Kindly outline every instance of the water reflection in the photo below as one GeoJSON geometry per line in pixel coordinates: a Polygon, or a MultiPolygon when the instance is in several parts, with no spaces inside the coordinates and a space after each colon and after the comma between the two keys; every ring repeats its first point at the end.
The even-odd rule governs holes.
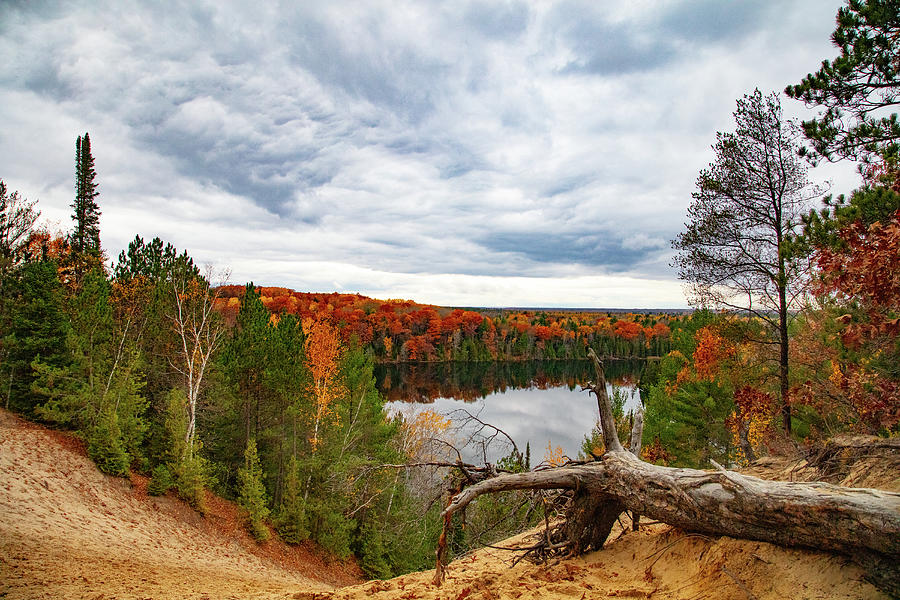
{"type": "MultiPolygon", "coordinates": [[[[578,453],[584,436],[594,427],[598,412],[595,398],[580,388],[591,379],[592,367],[589,361],[540,361],[518,363],[449,363],[402,365],[380,365],[376,370],[377,384],[388,402],[387,409],[391,412],[411,413],[424,407],[443,414],[462,408],[507,432],[523,450],[530,442],[533,465],[540,462],[549,443],[560,446],[567,455],[574,458],[578,453]]],[[[613,386],[623,389],[626,396],[626,411],[641,404],[637,384],[642,365],[642,361],[608,361],[604,365],[611,393],[613,386]]],[[[494,461],[509,450],[498,448],[489,453],[488,460],[494,461]]],[[[466,460],[481,460],[471,449],[466,460]]]]}
{"type": "MultiPolygon", "coordinates": [[[[552,361],[492,362],[459,362],[396,364],[382,364],[375,367],[376,386],[388,402],[405,402],[430,403],[439,398],[453,398],[465,401],[472,401],[512,389],[550,389],[564,386],[572,390],[578,389],[592,378],[593,370],[591,362],[587,360],[567,361],[552,361]]],[[[635,387],[644,361],[636,360],[609,360],[604,363],[605,376],[611,384],[621,387],[635,387]]]]}

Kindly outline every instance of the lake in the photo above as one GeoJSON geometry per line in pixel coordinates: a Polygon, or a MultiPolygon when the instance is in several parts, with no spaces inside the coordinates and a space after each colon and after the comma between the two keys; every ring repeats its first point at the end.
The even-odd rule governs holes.
{"type": "MultiPolygon", "coordinates": [[[[528,442],[531,446],[532,465],[540,463],[549,443],[562,448],[569,457],[576,458],[585,437],[597,422],[598,412],[596,398],[580,388],[591,379],[593,369],[590,361],[528,361],[512,363],[447,363],[380,365],[376,367],[376,383],[387,401],[386,408],[392,415],[401,412],[407,414],[426,409],[450,416],[461,417],[463,410],[501,429],[514,439],[523,453],[528,442]]],[[[615,388],[621,389],[626,398],[625,412],[640,406],[640,394],[637,385],[643,361],[608,360],[605,365],[609,393],[615,388]]],[[[498,446],[488,450],[488,460],[492,461],[509,452],[508,448],[498,446]]],[[[480,452],[470,448],[463,454],[467,461],[481,462],[480,452]]]]}

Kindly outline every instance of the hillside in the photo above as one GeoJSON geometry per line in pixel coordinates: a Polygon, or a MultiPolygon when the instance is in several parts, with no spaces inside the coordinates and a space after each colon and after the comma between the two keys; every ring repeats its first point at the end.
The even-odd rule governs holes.
{"type": "Polygon", "coordinates": [[[208,497],[210,512],[205,519],[176,499],[147,497],[145,480],[137,477],[130,481],[102,475],[85,455],[76,438],[23,421],[5,410],[0,410],[0,598],[277,598],[290,597],[299,590],[324,591],[359,580],[358,569],[325,562],[309,548],[292,549],[274,541],[259,547],[240,528],[234,506],[212,495],[208,497]]]}
{"type": "MultiPolygon", "coordinates": [[[[801,550],[790,550],[763,543],[685,534],[660,523],[615,538],[606,549],[544,568],[522,562],[510,569],[514,553],[484,549],[453,563],[443,588],[431,586],[432,572],[414,573],[387,581],[361,583],[352,567],[326,562],[308,548],[292,551],[274,541],[257,547],[238,527],[233,506],[210,496],[211,514],[204,519],[173,498],[149,498],[144,492],[145,481],[137,477],[130,482],[99,474],[74,438],[23,421],[8,412],[0,410],[0,598],[147,598],[158,599],[193,598],[281,598],[355,600],[374,596],[389,599],[436,598],[601,598],[605,597],[664,598],[887,598],[861,580],[861,572],[843,557],[801,550]]],[[[865,482],[873,485],[896,486],[896,473],[887,480],[865,482]]],[[[794,466],[769,464],[768,475],[794,466]]]]}

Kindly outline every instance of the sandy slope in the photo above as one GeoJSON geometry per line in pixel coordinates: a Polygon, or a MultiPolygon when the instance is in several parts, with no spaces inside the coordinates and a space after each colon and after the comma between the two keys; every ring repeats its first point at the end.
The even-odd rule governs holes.
{"type": "MultiPolygon", "coordinates": [[[[291,598],[298,590],[325,591],[334,586],[316,580],[335,576],[319,567],[318,573],[286,568],[277,559],[250,553],[247,547],[252,541],[222,534],[213,522],[215,515],[204,519],[172,498],[154,499],[141,495],[129,481],[103,476],[70,438],[24,422],[5,411],[0,411],[0,598],[157,598],[291,598]]],[[[310,570],[320,566],[309,560],[310,570]]]]}
{"type": "Polygon", "coordinates": [[[445,584],[438,589],[430,583],[433,572],[412,574],[385,582],[372,582],[334,591],[333,600],[356,600],[366,597],[394,600],[418,598],[459,600],[470,599],[558,599],[625,598],[746,600],[751,599],[865,599],[888,598],[860,579],[862,574],[844,558],[797,550],[787,550],[770,544],[723,538],[711,539],[674,530],[666,525],[656,524],[637,532],[628,532],[601,551],[542,567],[522,562],[510,569],[510,552],[486,549],[451,564],[445,584]]]}
{"type": "Polygon", "coordinates": [[[861,572],[842,557],[799,550],[788,550],[764,543],[690,535],[658,523],[624,534],[601,551],[541,568],[524,562],[509,568],[515,554],[485,548],[450,565],[446,582],[439,588],[431,585],[432,572],[417,573],[382,582],[370,582],[339,588],[354,578],[345,566],[325,563],[313,553],[299,554],[273,542],[260,548],[239,531],[226,507],[214,506],[209,517],[201,518],[174,499],[149,499],[141,492],[142,481],[130,482],[101,475],[70,437],[23,422],[9,413],[0,410],[0,598],[120,598],[124,599],[227,598],[270,599],[277,598],[355,600],[372,597],[388,599],[439,598],[452,600],[510,598],[578,598],[741,599],[886,598],[861,579],[861,572]]]}

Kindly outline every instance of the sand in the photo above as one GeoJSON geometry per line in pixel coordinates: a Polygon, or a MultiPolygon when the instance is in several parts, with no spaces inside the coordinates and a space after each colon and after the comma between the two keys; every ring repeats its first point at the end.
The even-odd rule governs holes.
{"type": "MultiPolygon", "coordinates": [[[[354,564],[329,561],[310,547],[291,549],[276,541],[258,545],[242,531],[234,505],[209,495],[211,512],[203,518],[175,498],[148,498],[145,478],[126,480],[102,475],[91,462],[76,439],[26,422],[0,410],[0,598],[173,599],[260,599],[355,600],[364,598],[403,599],[597,598],[720,599],[887,599],[862,579],[862,572],[845,557],[723,537],[713,538],[685,533],[663,524],[647,524],[638,532],[616,530],[604,550],[542,566],[523,562],[510,566],[517,553],[485,548],[451,563],[443,586],[432,586],[433,572],[414,573],[386,581],[361,582],[354,564]]],[[[525,535],[503,542],[507,545],[525,542],[525,535]]]]}
{"type": "MultiPolygon", "coordinates": [[[[216,513],[216,500],[212,498],[211,514],[205,519],[175,498],[148,498],[141,488],[143,480],[131,481],[102,475],[71,436],[49,431],[2,411],[0,415],[0,598],[89,598],[152,599],[199,598],[286,598],[300,590],[321,591],[335,589],[327,580],[342,579],[323,564],[278,564],[292,561],[252,553],[254,542],[245,535],[226,535],[230,526],[228,514],[216,513]]],[[[340,584],[355,580],[351,577],[344,577],[340,584]]]]}

